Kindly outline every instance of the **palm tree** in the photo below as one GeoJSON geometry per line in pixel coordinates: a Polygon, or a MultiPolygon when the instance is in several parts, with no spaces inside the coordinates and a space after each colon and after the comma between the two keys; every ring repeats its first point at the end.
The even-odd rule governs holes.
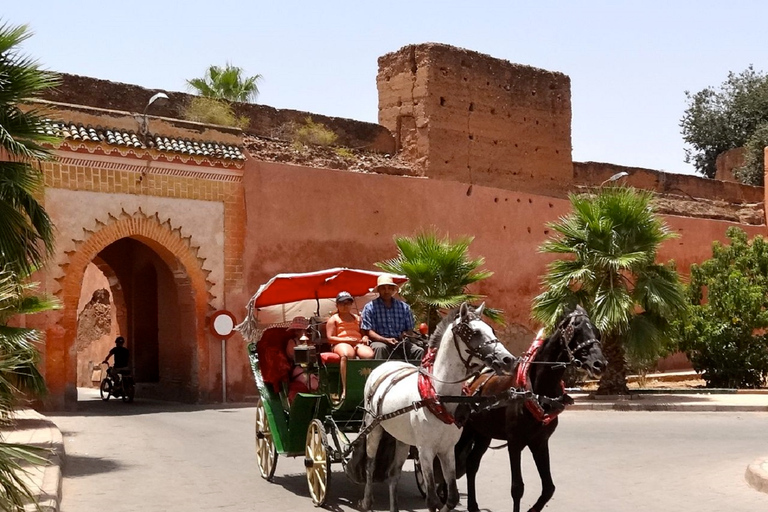
{"type": "MultiPolygon", "coordinates": [[[[0,28],[0,424],[8,424],[13,409],[25,393],[42,393],[45,388],[43,379],[37,368],[39,356],[36,345],[40,340],[38,331],[9,326],[9,320],[13,317],[52,308],[53,303],[30,294],[30,285],[24,284],[27,277],[40,266],[53,249],[53,227],[49,217],[38,200],[44,182],[41,170],[32,164],[52,157],[43,144],[56,142],[55,138],[46,134],[44,112],[34,106],[21,109],[20,104],[58,83],[57,76],[40,69],[38,63],[18,52],[19,45],[31,35],[27,27],[2,24],[0,28]]],[[[32,496],[22,477],[21,462],[40,464],[43,460],[40,448],[0,442],[0,509],[21,512],[32,496]]]]}
{"type": "Polygon", "coordinates": [[[53,247],[53,227],[49,217],[37,199],[43,183],[43,175],[39,168],[32,166],[33,162],[50,158],[50,153],[42,144],[56,142],[56,138],[45,134],[44,112],[36,107],[22,109],[18,105],[26,99],[32,98],[58,83],[57,75],[41,70],[37,62],[18,52],[17,47],[31,35],[26,25],[14,26],[3,24],[0,28],[0,268],[10,264],[12,269],[30,273],[32,269],[40,266],[53,247]]]}
{"type": "Polygon", "coordinates": [[[657,250],[662,243],[676,236],[653,211],[651,192],[625,187],[598,190],[597,195],[571,195],[572,213],[548,225],[557,233],[541,246],[540,252],[570,256],[551,262],[543,279],[545,290],[533,300],[533,316],[551,328],[565,306],[579,303],[586,308],[595,324],[602,332],[603,352],[609,363],[598,388],[598,394],[628,394],[625,357],[627,352],[641,358],[656,354],[672,335],[671,320],[685,312],[685,298],[683,288],[672,263],[666,265],[656,264],[657,250]]]}
{"type": "MultiPolygon", "coordinates": [[[[374,264],[379,268],[389,273],[406,275],[408,282],[403,285],[400,293],[413,309],[416,319],[427,322],[432,333],[440,318],[438,311],[458,306],[463,302],[481,299],[482,295],[468,293],[466,289],[469,285],[489,277],[494,273],[478,268],[484,264],[484,257],[470,258],[467,253],[473,237],[461,237],[455,240],[440,236],[433,230],[420,233],[413,237],[395,237],[395,243],[398,249],[398,254],[395,258],[374,264]]],[[[489,316],[496,320],[501,320],[500,311],[490,309],[489,316]]]]}
{"type": "Polygon", "coordinates": [[[250,77],[244,77],[242,68],[227,64],[223,67],[213,65],[209,67],[202,78],[195,78],[187,81],[187,84],[201,96],[221,100],[226,100],[236,102],[251,102],[255,101],[259,93],[257,82],[261,80],[262,76],[258,74],[250,77]]]}
{"type": "MultiPolygon", "coordinates": [[[[45,392],[44,380],[37,367],[40,357],[36,347],[41,341],[40,332],[34,329],[8,326],[9,321],[16,316],[46,311],[59,307],[57,301],[33,294],[36,284],[26,282],[26,275],[20,275],[7,269],[0,269],[0,425],[5,426],[12,425],[11,414],[22,396],[29,394],[40,396],[45,392]]],[[[25,510],[24,504],[33,498],[32,492],[27,486],[23,477],[22,463],[41,465],[45,463],[44,450],[37,447],[0,442],[0,509],[18,512],[25,510]]]]}

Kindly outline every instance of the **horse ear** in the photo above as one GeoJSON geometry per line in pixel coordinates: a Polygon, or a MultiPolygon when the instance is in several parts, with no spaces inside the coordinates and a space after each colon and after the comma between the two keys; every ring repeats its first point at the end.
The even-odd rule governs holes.
{"type": "Polygon", "coordinates": [[[463,321],[467,318],[468,312],[468,304],[465,302],[463,302],[460,307],[459,311],[459,315],[462,321],[463,321]]]}
{"type": "Polygon", "coordinates": [[[480,317],[481,319],[483,311],[485,307],[485,302],[484,302],[475,310],[475,313],[479,319],[480,317]]]}

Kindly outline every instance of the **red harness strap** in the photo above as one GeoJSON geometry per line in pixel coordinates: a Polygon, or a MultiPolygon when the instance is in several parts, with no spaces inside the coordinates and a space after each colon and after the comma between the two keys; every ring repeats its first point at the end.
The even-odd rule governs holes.
{"type": "MultiPolygon", "coordinates": [[[[515,387],[524,389],[532,392],[532,388],[529,377],[531,365],[538,351],[542,346],[545,340],[542,333],[540,333],[529,348],[519,364],[516,379],[515,387]]],[[[525,406],[537,421],[541,422],[543,425],[547,425],[558,416],[561,410],[549,413],[545,412],[541,405],[534,397],[525,400],[525,406]]],[[[561,380],[561,387],[565,393],[564,383],[561,380]]]]}
{"type": "MultiPolygon", "coordinates": [[[[438,399],[434,385],[430,377],[424,372],[420,372],[418,378],[418,387],[419,393],[424,403],[428,410],[445,424],[455,424],[455,418],[438,399]]],[[[430,347],[424,355],[421,363],[421,367],[431,374],[434,364],[437,351],[437,347],[430,347]]]]}

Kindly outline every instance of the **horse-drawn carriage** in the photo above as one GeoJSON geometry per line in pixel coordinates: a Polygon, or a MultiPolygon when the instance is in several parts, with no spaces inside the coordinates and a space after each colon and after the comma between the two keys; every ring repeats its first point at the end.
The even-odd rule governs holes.
{"type": "MultiPolygon", "coordinates": [[[[451,510],[458,502],[456,457],[477,451],[470,473],[470,510],[478,510],[474,494],[474,474],[491,438],[518,439],[515,446],[509,444],[510,458],[525,447],[547,454],[540,457],[542,477],[550,485],[547,441],[557,424],[556,419],[542,421],[535,412],[546,412],[542,407],[560,406],[568,398],[559,382],[566,367],[573,364],[597,371],[605,365],[597,335],[584,310],[579,308],[564,315],[550,337],[538,339],[520,363],[503,347],[490,326],[482,320],[483,305],[477,308],[464,305],[446,316],[430,338],[424,358],[418,367],[402,362],[378,360],[348,360],[345,393],[337,355],[324,350],[324,321],[335,306],[332,299],[343,290],[355,296],[358,309],[375,296],[370,294],[380,273],[339,268],[304,274],[280,274],[261,287],[248,304],[248,317],[238,328],[249,343],[249,357],[260,396],[256,408],[257,463],[263,479],[272,480],[279,455],[304,458],[310,495],[315,506],[322,506],[327,498],[332,464],[341,463],[349,477],[366,486],[361,508],[369,511],[372,504],[371,482],[386,479],[390,490],[390,510],[397,510],[397,484],[403,463],[418,447],[415,472],[419,489],[426,497],[428,508],[451,510]],[[296,348],[295,364],[317,377],[318,387],[291,395],[288,388],[284,358],[289,319],[299,315],[311,316],[309,343],[296,348]],[[469,397],[463,393],[467,379],[484,371],[489,371],[507,379],[491,385],[488,373],[469,397]],[[382,474],[376,469],[381,453],[389,455],[389,466],[382,474]],[[498,426],[498,432],[484,432],[478,427],[489,422],[498,426]],[[436,490],[440,473],[446,484],[441,497],[436,490]],[[474,416],[458,418],[462,405],[474,416]],[[462,432],[455,424],[468,422],[469,427],[462,432]],[[390,438],[386,451],[379,447],[390,438]],[[347,435],[358,434],[353,441],[347,435]]],[[[522,494],[522,481],[513,466],[513,497],[518,511],[522,494]]],[[[536,506],[540,509],[549,499],[555,487],[547,484],[536,506]]],[[[399,285],[407,279],[401,276],[392,276],[399,285]]]]}
{"type": "MultiPolygon", "coordinates": [[[[342,379],[339,356],[331,351],[325,336],[325,321],[334,309],[334,299],[340,291],[348,291],[354,298],[358,311],[376,295],[370,292],[376,285],[379,272],[337,268],[317,272],[298,274],[279,274],[261,287],[248,304],[248,316],[239,329],[247,340],[250,361],[259,394],[256,406],[256,431],[257,463],[262,477],[269,481],[273,477],[279,455],[290,457],[304,456],[310,495],[314,504],[319,506],[325,503],[331,477],[331,464],[346,464],[351,453],[348,434],[359,432],[363,421],[363,392],[367,376],[386,360],[366,359],[352,359],[346,362],[346,392],[342,393],[342,379]],[[308,339],[306,345],[295,347],[295,364],[302,366],[307,375],[317,376],[317,388],[293,394],[290,390],[285,350],[290,322],[294,317],[309,317],[308,339]]],[[[407,280],[401,276],[391,276],[400,285],[407,280]]]]}

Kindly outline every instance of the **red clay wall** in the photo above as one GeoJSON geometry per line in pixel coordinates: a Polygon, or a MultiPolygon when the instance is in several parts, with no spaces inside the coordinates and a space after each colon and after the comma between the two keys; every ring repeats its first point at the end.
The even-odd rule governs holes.
{"type": "Polygon", "coordinates": [[[377,81],[379,92],[379,122],[394,132],[400,146],[419,163],[425,174],[430,177],[540,193],[546,195],[561,195],[569,186],[572,177],[570,78],[564,74],[516,64],[471,51],[439,44],[410,45],[380,58],[377,81]]]}
{"type": "MultiPolygon", "coordinates": [[[[251,294],[270,277],[279,272],[301,272],[336,266],[374,268],[373,263],[396,255],[393,235],[412,235],[421,229],[433,226],[452,236],[474,235],[471,255],[486,257],[486,268],[496,273],[476,290],[487,295],[489,305],[504,309],[509,326],[499,337],[510,339],[510,347],[518,354],[524,350],[535,327],[529,319],[531,299],[540,291],[539,278],[551,257],[538,254],[537,249],[550,233],[545,224],[569,212],[569,201],[539,195],[475,186],[471,195],[467,195],[467,184],[448,181],[368,174],[250,161],[244,173],[247,224],[245,230],[245,289],[251,294]]],[[[711,240],[724,240],[725,229],[735,223],[669,216],[665,220],[682,238],[666,243],[660,254],[662,260],[674,259],[684,275],[690,264],[711,257],[711,240]]],[[[253,394],[253,383],[244,348],[231,362],[231,390],[235,393],[253,394]]],[[[239,320],[243,318],[247,296],[230,294],[226,300],[239,320]]],[[[744,227],[750,235],[764,233],[765,227],[744,227]]]]}

